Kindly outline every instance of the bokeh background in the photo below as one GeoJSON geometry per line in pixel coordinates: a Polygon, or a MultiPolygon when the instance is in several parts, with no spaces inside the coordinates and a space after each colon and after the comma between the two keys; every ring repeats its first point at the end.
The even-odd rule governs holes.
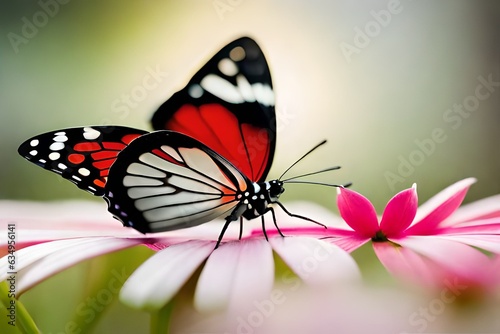
{"type": "MultiPolygon", "coordinates": [[[[279,132],[275,161],[269,177],[276,177],[297,158],[323,138],[330,143],[309,157],[293,170],[297,174],[340,164],[344,169],[330,174],[317,176],[316,180],[333,183],[354,182],[353,188],[370,198],[379,211],[395,192],[417,183],[421,203],[444,187],[468,176],[478,177],[478,183],[471,188],[466,202],[500,193],[500,3],[494,0],[398,1],[310,1],[249,0],[120,1],[24,0],[1,2],[0,77],[0,199],[33,200],[83,199],[98,200],[55,175],[24,161],[15,151],[22,141],[39,133],[74,126],[116,124],[148,129],[150,116],[162,102],[183,86],[200,66],[226,43],[244,35],[252,36],[263,49],[270,65],[276,94],[279,132]],[[131,94],[152,71],[159,72],[157,87],[126,104],[123,96],[131,94]],[[488,96],[462,115],[448,110],[465,103],[473,103],[477,89],[488,96]],[[490,89],[478,88],[482,81],[478,78],[494,82],[490,89]],[[436,130],[440,133],[438,141],[432,139],[436,130]]],[[[60,295],[71,280],[78,279],[91,263],[85,263],[26,294],[26,304],[35,309],[43,309],[41,298],[60,295]]],[[[327,187],[289,185],[282,202],[301,199],[313,201],[335,211],[335,190],[327,187]]],[[[112,324],[116,317],[126,325],[145,322],[144,314],[131,311],[117,303],[107,321],[112,324]],[[127,320],[123,312],[133,315],[127,320]]],[[[63,330],[51,311],[46,311],[45,326],[55,332],[63,330]]]]}

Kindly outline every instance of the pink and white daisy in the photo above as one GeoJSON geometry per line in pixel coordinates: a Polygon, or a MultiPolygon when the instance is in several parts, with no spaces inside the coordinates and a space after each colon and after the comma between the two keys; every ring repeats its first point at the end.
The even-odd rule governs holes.
{"type": "MultiPolygon", "coordinates": [[[[264,239],[259,223],[255,231],[248,230],[238,242],[239,224],[233,224],[225,234],[223,243],[214,251],[215,244],[222,224],[216,221],[188,229],[145,235],[132,229],[123,227],[106,213],[102,205],[93,202],[37,203],[4,201],[0,203],[0,226],[12,223],[16,225],[17,289],[19,295],[49,277],[81,261],[104,254],[144,244],[157,252],[133,273],[122,289],[121,299],[131,306],[148,309],[160,309],[171,300],[198,268],[202,266],[195,293],[195,305],[200,311],[233,307],[250,303],[256,298],[263,298],[271,292],[274,280],[274,251],[305,283],[314,284],[336,281],[356,281],[359,277],[359,271],[353,259],[341,248],[315,238],[300,236],[306,222],[289,229],[288,237],[273,236],[268,242],[264,239]]],[[[0,259],[0,281],[6,280],[10,271],[6,256],[0,259]]],[[[1,248],[6,250],[7,238],[0,240],[1,248]]],[[[278,221],[285,219],[282,215],[278,215],[278,221]]]]}
{"type": "Polygon", "coordinates": [[[474,247],[500,255],[500,195],[490,197],[459,208],[469,188],[477,180],[468,178],[454,184],[439,193],[417,209],[417,196],[416,185],[397,194],[389,201],[380,219],[369,200],[355,191],[343,188],[339,190],[337,201],[341,216],[351,228],[332,228],[321,232],[332,237],[331,241],[347,250],[351,251],[370,241],[380,261],[392,274],[432,284],[442,284],[444,278],[459,278],[468,282],[487,285],[491,283],[491,275],[485,275],[491,263],[489,257],[474,247]]]}

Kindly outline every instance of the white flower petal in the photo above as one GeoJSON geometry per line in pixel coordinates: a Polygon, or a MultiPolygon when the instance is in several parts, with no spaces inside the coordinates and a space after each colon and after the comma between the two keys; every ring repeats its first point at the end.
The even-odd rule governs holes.
{"type": "Polygon", "coordinates": [[[202,271],[196,288],[194,302],[195,308],[201,311],[210,311],[223,309],[229,307],[234,310],[239,310],[268,297],[272,289],[274,278],[274,264],[272,250],[268,242],[262,239],[251,239],[225,243],[213,252],[202,271]]]}
{"type": "Polygon", "coordinates": [[[270,243],[275,251],[284,261],[296,275],[300,277],[305,283],[312,284],[328,283],[338,281],[356,282],[360,280],[360,272],[354,260],[348,253],[337,246],[317,239],[305,237],[279,237],[270,239],[270,243]]]}
{"type": "Polygon", "coordinates": [[[189,241],[171,246],[160,251],[151,257],[134,272],[125,283],[120,293],[120,298],[123,302],[132,307],[139,308],[158,309],[164,306],[180,289],[204,260],[208,257],[215,247],[215,242],[207,241],[189,241]]]}
{"type": "Polygon", "coordinates": [[[452,226],[459,224],[462,226],[464,225],[459,223],[469,222],[473,220],[482,219],[485,217],[500,217],[500,195],[495,195],[482,199],[463,205],[456,210],[452,215],[439,225],[443,227],[452,226]]]}
{"type": "MultiPolygon", "coordinates": [[[[141,242],[132,239],[94,238],[80,238],[82,239],[61,240],[40,244],[25,248],[16,252],[16,263],[18,264],[15,269],[18,275],[17,286],[18,292],[22,293],[49,277],[77,263],[90,258],[126,248],[133,247],[141,242]]],[[[9,275],[4,273],[10,272],[7,261],[7,255],[1,259],[0,273],[1,272],[0,280],[4,280],[9,275]]]]}

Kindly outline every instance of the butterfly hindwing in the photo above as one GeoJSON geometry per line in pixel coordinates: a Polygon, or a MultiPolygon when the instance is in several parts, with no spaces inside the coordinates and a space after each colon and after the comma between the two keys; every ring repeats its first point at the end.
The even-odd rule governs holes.
{"type": "Polygon", "coordinates": [[[273,91],[270,72],[265,57],[258,45],[251,38],[243,37],[228,44],[206,63],[193,77],[186,86],[161,105],[152,118],[153,127],[157,130],[172,130],[186,134],[200,141],[227,159],[253,181],[263,181],[268,174],[274,155],[276,136],[276,126],[273,91]]]}
{"type": "Polygon", "coordinates": [[[122,150],[133,140],[146,132],[141,130],[126,127],[112,126],[94,126],[90,127],[71,128],[45,133],[34,137],[21,144],[18,151],[21,156],[45,169],[50,170],[73,182],[80,188],[88,191],[95,195],[100,196],[104,194],[104,188],[110,167],[115,160],[118,153],[122,150]]]}
{"type": "Polygon", "coordinates": [[[158,131],[140,137],[132,142],[118,157],[115,163],[111,166],[110,173],[105,189],[105,198],[108,203],[108,210],[126,226],[132,227],[144,233],[173,230],[198,225],[209,221],[233,209],[239,202],[239,196],[252,182],[223,157],[198,141],[186,135],[171,131],[158,131]]]}

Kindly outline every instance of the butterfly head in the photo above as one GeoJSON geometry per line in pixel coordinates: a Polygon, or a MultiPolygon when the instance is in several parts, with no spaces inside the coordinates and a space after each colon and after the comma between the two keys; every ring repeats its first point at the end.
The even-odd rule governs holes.
{"type": "Polygon", "coordinates": [[[279,180],[273,180],[268,182],[269,187],[268,191],[271,202],[277,202],[280,196],[285,190],[283,186],[283,182],[279,180]]]}

